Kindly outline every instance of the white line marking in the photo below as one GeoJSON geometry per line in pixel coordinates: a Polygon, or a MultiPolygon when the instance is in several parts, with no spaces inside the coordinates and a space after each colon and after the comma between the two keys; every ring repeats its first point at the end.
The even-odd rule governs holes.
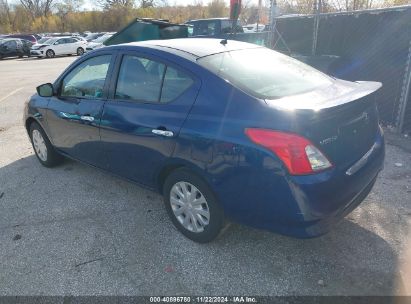
{"type": "Polygon", "coordinates": [[[4,97],[0,99],[0,103],[1,102],[14,94],[23,89],[23,87],[19,88],[13,91],[4,97]]]}

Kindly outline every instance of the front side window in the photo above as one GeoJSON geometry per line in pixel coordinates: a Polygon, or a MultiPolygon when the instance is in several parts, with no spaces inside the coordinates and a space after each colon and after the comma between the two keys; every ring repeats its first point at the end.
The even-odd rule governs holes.
{"type": "Polygon", "coordinates": [[[214,35],[217,33],[215,32],[216,26],[216,21],[212,20],[214,21],[201,21],[196,23],[198,24],[194,24],[194,35],[214,35]]]}
{"type": "Polygon", "coordinates": [[[102,55],[86,60],[73,69],[63,80],[61,90],[60,96],[67,97],[101,98],[103,95],[103,90],[109,67],[111,60],[111,55],[102,55]]]}
{"type": "Polygon", "coordinates": [[[199,59],[198,63],[220,77],[255,97],[265,99],[275,99],[287,96],[299,94],[314,90],[320,87],[332,84],[331,78],[317,70],[297,60],[266,48],[255,48],[251,49],[238,50],[211,55],[199,59]]]}

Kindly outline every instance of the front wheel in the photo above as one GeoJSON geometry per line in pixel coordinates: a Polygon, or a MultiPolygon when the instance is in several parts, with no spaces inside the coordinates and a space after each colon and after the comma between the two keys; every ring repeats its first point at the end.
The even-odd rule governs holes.
{"type": "Polygon", "coordinates": [[[77,54],[78,56],[82,56],[84,53],[84,49],[80,47],[77,49],[77,54]]]}
{"type": "Polygon", "coordinates": [[[55,52],[52,50],[50,49],[46,51],[46,56],[47,58],[51,58],[55,57],[55,52]]]}
{"type": "Polygon", "coordinates": [[[196,242],[203,243],[209,242],[216,238],[222,229],[224,222],[224,213],[215,196],[211,188],[200,178],[196,175],[185,169],[178,169],[169,175],[164,184],[163,192],[166,208],[169,216],[173,223],[180,232],[188,238],[196,242]]]}
{"type": "Polygon", "coordinates": [[[30,126],[30,136],[33,148],[38,159],[43,166],[47,167],[51,167],[55,166],[59,164],[63,161],[63,157],[55,151],[55,150],[44,131],[37,122],[33,122],[30,126]]]}

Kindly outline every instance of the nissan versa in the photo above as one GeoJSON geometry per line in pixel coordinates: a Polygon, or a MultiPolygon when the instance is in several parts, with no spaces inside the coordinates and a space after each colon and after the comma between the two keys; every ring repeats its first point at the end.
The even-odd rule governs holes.
{"type": "Polygon", "coordinates": [[[41,85],[25,107],[25,125],[40,163],[47,167],[59,164],[65,156],[111,172],[162,193],[167,211],[174,225],[187,237],[198,242],[209,242],[217,236],[227,218],[247,225],[297,237],[314,237],[325,233],[337,222],[359,205],[370,192],[383,165],[384,155],[384,139],[379,123],[374,93],[382,84],[374,82],[349,82],[330,77],[298,61],[269,49],[251,44],[227,40],[193,38],[142,42],[106,47],[86,54],[68,67],[54,83],[41,85]]]}

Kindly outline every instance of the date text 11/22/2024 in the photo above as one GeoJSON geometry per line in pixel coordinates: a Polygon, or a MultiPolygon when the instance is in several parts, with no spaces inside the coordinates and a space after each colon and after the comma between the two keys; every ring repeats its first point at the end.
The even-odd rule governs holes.
{"type": "Polygon", "coordinates": [[[241,296],[232,296],[228,297],[224,296],[198,296],[194,297],[186,296],[166,296],[164,297],[150,297],[150,303],[257,303],[257,299],[255,297],[241,296]]]}

